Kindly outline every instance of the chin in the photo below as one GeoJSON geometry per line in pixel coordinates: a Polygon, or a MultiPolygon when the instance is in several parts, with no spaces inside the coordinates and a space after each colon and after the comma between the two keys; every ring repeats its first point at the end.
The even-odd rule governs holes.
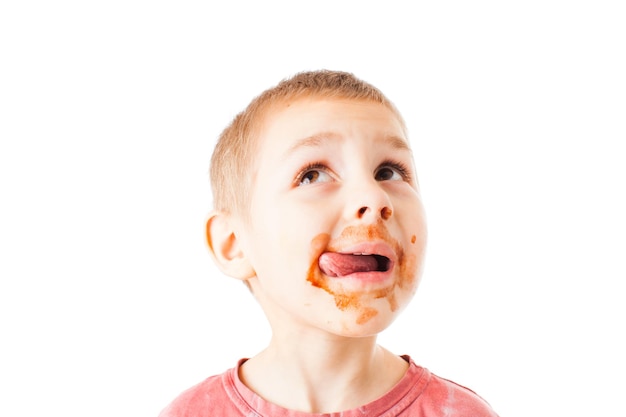
{"type": "Polygon", "coordinates": [[[369,337],[377,335],[390,326],[397,316],[397,313],[383,312],[377,312],[377,310],[365,308],[365,309],[358,311],[343,312],[343,316],[338,326],[331,331],[339,336],[359,338],[360,337],[369,337]]]}

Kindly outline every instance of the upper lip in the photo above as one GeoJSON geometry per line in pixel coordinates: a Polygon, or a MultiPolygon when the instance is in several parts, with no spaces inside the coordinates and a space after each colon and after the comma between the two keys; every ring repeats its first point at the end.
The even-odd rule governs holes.
{"type": "Polygon", "coordinates": [[[331,250],[334,252],[343,254],[372,255],[379,255],[388,258],[391,262],[391,267],[397,262],[397,255],[390,245],[384,241],[369,241],[367,242],[362,242],[343,247],[339,250],[331,250]]]}

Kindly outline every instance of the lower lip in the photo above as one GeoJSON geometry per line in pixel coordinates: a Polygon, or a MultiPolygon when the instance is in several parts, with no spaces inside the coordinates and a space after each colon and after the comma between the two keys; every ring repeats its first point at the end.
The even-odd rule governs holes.
{"type": "Polygon", "coordinates": [[[392,272],[393,270],[393,265],[388,271],[384,271],[358,272],[343,276],[331,277],[329,276],[330,279],[340,282],[344,284],[353,285],[357,285],[361,286],[364,284],[376,284],[385,283],[391,280],[393,276],[392,272]]]}

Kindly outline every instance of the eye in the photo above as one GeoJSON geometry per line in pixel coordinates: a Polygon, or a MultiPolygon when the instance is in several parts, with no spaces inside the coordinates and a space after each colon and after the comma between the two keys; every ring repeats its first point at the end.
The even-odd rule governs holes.
{"type": "Polygon", "coordinates": [[[388,161],[383,163],[375,172],[375,179],[378,181],[410,181],[410,177],[408,169],[402,163],[392,162],[388,161]]]}
{"type": "Polygon", "coordinates": [[[330,175],[326,170],[327,169],[324,165],[320,164],[311,164],[302,169],[296,177],[294,183],[298,186],[308,185],[310,184],[328,182],[332,181],[332,177],[330,175]]]}
{"type": "Polygon", "coordinates": [[[393,169],[389,167],[383,167],[376,172],[375,179],[378,181],[399,180],[403,179],[401,175],[393,169]]]}

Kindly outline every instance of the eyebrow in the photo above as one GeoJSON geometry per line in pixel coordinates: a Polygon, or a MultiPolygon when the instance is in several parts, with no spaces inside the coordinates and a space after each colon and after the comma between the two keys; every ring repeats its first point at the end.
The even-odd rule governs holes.
{"type": "Polygon", "coordinates": [[[405,151],[412,152],[412,151],[409,145],[406,140],[397,136],[393,135],[389,135],[384,137],[383,141],[388,144],[391,145],[392,148],[405,151]]]}
{"type": "MultiPolygon", "coordinates": [[[[321,132],[298,140],[285,152],[284,157],[288,156],[297,150],[304,147],[320,147],[322,144],[331,140],[342,140],[343,136],[335,132],[329,131],[327,132],[321,132]]],[[[388,135],[383,137],[381,141],[391,146],[392,148],[405,151],[412,153],[411,148],[405,140],[395,135],[388,135]]]]}

